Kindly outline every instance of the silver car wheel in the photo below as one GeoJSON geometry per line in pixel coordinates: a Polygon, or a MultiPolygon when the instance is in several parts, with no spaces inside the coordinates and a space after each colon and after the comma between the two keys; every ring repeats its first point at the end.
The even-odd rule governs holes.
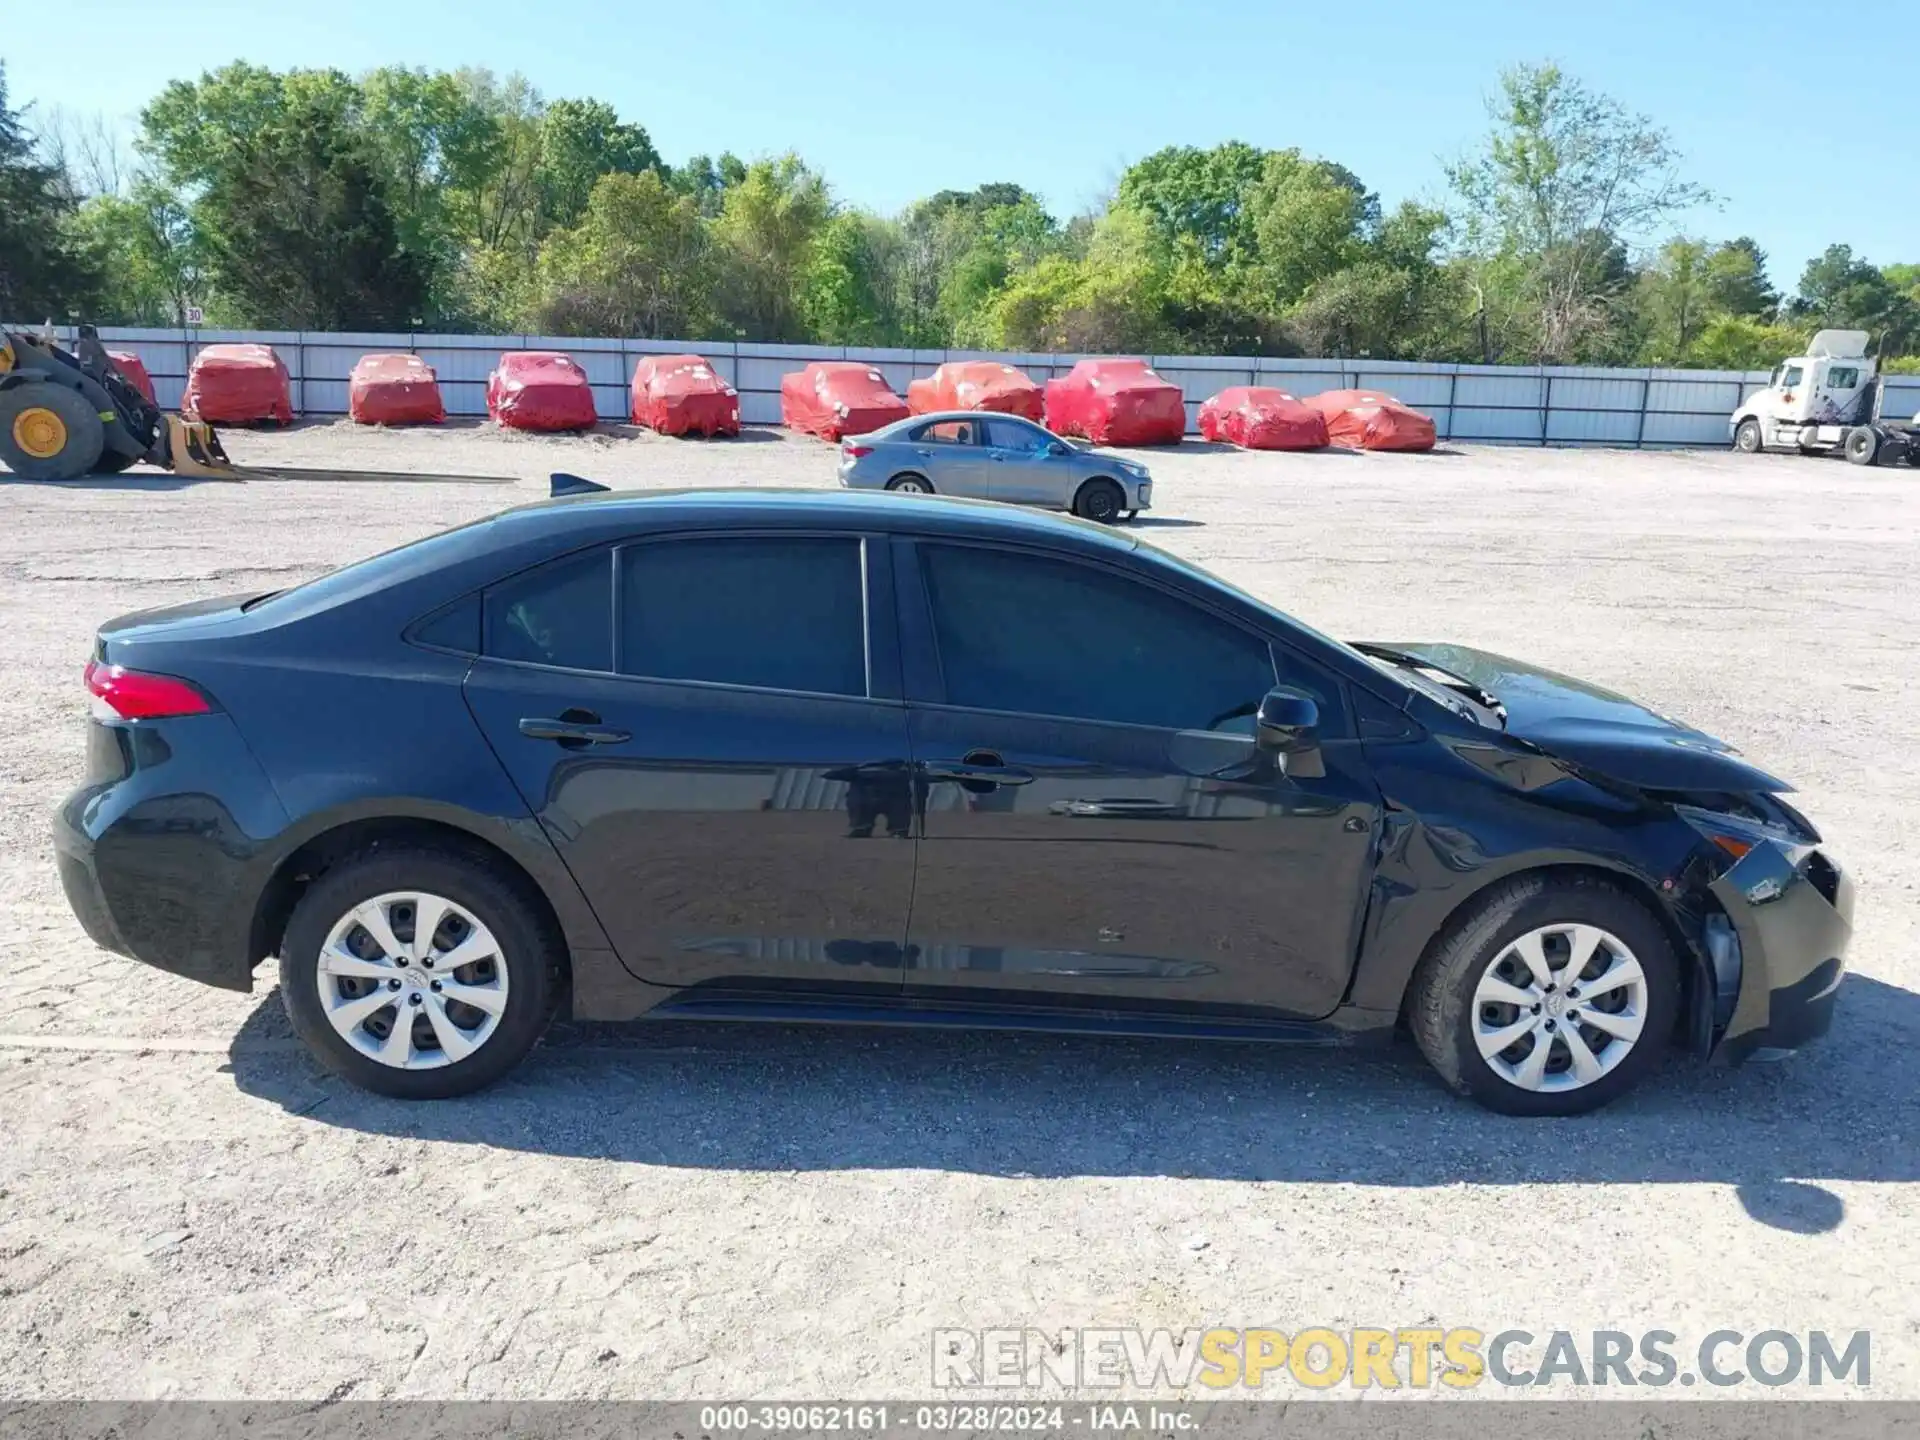
{"type": "Polygon", "coordinates": [[[920,478],[910,476],[893,480],[887,488],[897,493],[923,495],[932,493],[930,485],[920,478]]]}
{"type": "Polygon", "coordinates": [[[365,1056],[398,1070],[437,1069],[472,1056],[493,1036],[506,1009],[509,985],[508,962],[490,931],[473,914],[449,899],[427,892],[394,892],[374,897],[354,907],[334,924],[319,955],[315,975],[323,1012],[336,1032],[365,1056]]]}
{"type": "Polygon", "coordinates": [[[1648,1007],[1648,986],[1642,967],[1629,948],[1613,934],[1592,925],[1571,923],[1537,927],[1509,943],[1484,970],[1473,996],[1473,1037],[1480,1055],[1496,1076],[1525,1091],[1556,1092],[1580,1089],[1601,1079],[1619,1066],[1641,1038],[1648,1007]]]}

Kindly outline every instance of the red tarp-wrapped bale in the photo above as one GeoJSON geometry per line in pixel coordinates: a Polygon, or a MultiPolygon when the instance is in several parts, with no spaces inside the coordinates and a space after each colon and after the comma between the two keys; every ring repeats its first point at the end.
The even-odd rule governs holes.
{"type": "Polygon", "coordinates": [[[631,418],[634,423],[668,435],[738,436],[740,426],[738,394],[703,357],[690,354],[643,357],[637,364],[631,387],[631,418]]]}
{"type": "Polygon", "coordinates": [[[132,352],[108,351],[108,356],[122,376],[142,394],[149,404],[157,405],[156,393],[149,373],[140,357],[132,352]]]}
{"type": "Polygon", "coordinates": [[[1179,443],[1186,430],[1186,413],[1181,389],[1159,377],[1143,360],[1107,358],[1080,360],[1065,377],[1049,380],[1045,389],[1046,426],[1057,434],[1082,436],[1096,444],[1135,446],[1179,443]]]}
{"type": "Polygon", "coordinates": [[[942,363],[929,377],[910,381],[906,400],[914,415],[953,410],[976,410],[1018,415],[1038,423],[1044,420],[1044,391],[1019,368],[997,361],[967,361],[942,363]]]}
{"type": "Polygon", "coordinates": [[[487,389],[488,414],[505,427],[531,431],[569,431],[593,428],[598,419],[594,393],[582,368],[568,356],[559,352],[517,351],[503,353],[497,368],[490,374],[487,389]]]}
{"type": "Polygon", "coordinates": [[[831,441],[874,430],[910,415],[907,403],[891,390],[881,372],[868,364],[856,362],[811,362],[803,370],[783,374],[781,384],[782,424],[831,441]]]}
{"type": "Polygon", "coordinates": [[[1230,386],[1202,403],[1197,424],[1203,438],[1251,449],[1296,450],[1321,448],[1329,444],[1326,421],[1317,409],[1309,407],[1282,389],[1259,386],[1230,386]]]}
{"type": "Polygon", "coordinates": [[[1347,448],[1398,451],[1429,451],[1435,446],[1436,430],[1433,419],[1380,392],[1361,390],[1338,390],[1309,397],[1306,403],[1319,411],[1325,419],[1330,444],[1347,448]]]}
{"type": "Polygon", "coordinates": [[[349,407],[352,420],[362,424],[394,425],[444,422],[445,410],[435,371],[415,354],[368,354],[357,360],[349,380],[349,407]]]}
{"type": "Polygon", "coordinates": [[[257,344],[213,344],[202,349],[192,360],[181,405],[182,418],[215,423],[242,424],[265,421],[290,422],[293,418],[289,372],[271,347],[257,344]]]}

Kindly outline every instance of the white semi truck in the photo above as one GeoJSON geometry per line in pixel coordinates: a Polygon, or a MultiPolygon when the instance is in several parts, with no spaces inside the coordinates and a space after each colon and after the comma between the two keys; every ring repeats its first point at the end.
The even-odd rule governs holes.
{"type": "Polygon", "coordinates": [[[1877,359],[1866,354],[1868,333],[1855,330],[1819,330],[1804,355],[1792,357],[1775,368],[1767,386],[1746,398],[1729,419],[1733,445],[1743,453],[1757,453],[1768,447],[1796,448],[1806,455],[1841,449],[1850,462],[1864,465],[1905,463],[1920,465],[1920,414],[1909,421],[1883,418],[1884,385],[1877,373],[1877,359]]]}

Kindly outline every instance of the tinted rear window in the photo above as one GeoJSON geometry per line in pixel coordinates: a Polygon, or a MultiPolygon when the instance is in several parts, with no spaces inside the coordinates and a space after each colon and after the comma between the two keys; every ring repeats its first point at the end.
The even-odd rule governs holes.
{"type": "Polygon", "coordinates": [[[629,675],[853,696],[867,694],[863,570],[859,540],[852,538],[762,536],[676,540],[632,546],[622,553],[620,670],[629,675]]]}

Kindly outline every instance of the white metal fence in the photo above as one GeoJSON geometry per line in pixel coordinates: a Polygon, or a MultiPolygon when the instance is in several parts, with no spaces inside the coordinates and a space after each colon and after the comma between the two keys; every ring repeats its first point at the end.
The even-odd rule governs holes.
{"type": "MultiPolygon", "coordinates": [[[[1271,384],[1304,396],[1334,388],[1378,388],[1433,416],[1442,441],[1638,447],[1727,444],[1729,415],[1745,395],[1768,379],[1767,372],[1463,365],[1419,362],[1167,355],[1150,357],[1159,374],[1184,389],[1191,432],[1200,403],[1225,385],[1271,384]]],[[[138,354],[149,369],[162,407],[177,406],[192,356],[209,343],[253,342],[273,345],[291,372],[295,411],[308,416],[343,415],[347,409],[349,372],[361,355],[377,352],[413,352],[436,369],[449,415],[485,415],[485,379],[506,349],[561,350],[575,357],[592,383],[602,421],[619,422],[628,418],[628,384],[641,355],[690,351],[704,355],[740,391],[742,420],[750,424],[778,424],[780,377],[814,359],[870,362],[898,392],[948,359],[998,359],[1019,366],[1038,381],[1066,373],[1080,356],[746,343],[516,336],[127,329],[102,328],[106,345],[138,354]]],[[[1885,414],[1905,418],[1920,409],[1920,375],[1888,377],[1885,414]]]]}

